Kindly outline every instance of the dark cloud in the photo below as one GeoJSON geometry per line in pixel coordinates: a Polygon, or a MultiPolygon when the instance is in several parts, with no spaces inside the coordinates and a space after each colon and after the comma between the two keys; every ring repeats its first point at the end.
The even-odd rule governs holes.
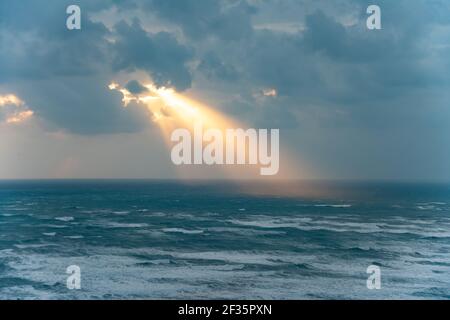
{"type": "Polygon", "coordinates": [[[232,81],[237,80],[239,75],[237,70],[233,65],[229,65],[220,59],[216,54],[212,52],[208,52],[203,58],[198,66],[198,70],[203,73],[209,78],[219,79],[225,81],[232,81]]]}
{"type": "Polygon", "coordinates": [[[156,12],[160,17],[180,26],[185,34],[189,37],[195,39],[201,39],[209,37],[217,37],[223,40],[230,41],[240,39],[252,33],[251,16],[257,10],[246,1],[221,1],[199,0],[152,0],[147,3],[146,7],[156,12]]]}
{"type": "MultiPolygon", "coordinates": [[[[318,159],[332,158],[340,147],[350,154],[353,148],[372,154],[380,163],[382,146],[390,150],[401,149],[412,158],[430,149],[436,137],[448,135],[448,95],[450,84],[450,2],[443,0],[377,0],[382,12],[382,30],[371,31],[366,29],[367,7],[373,2],[364,0],[278,0],[256,1],[232,0],[164,0],[76,1],[83,9],[82,31],[70,32],[65,27],[65,7],[73,1],[0,1],[0,85],[20,95],[37,114],[58,127],[81,133],[128,132],[142,128],[143,111],[135,106],[122,108],[120,95],[107,89],[107,84],[117,76],[136,71],[145,72],[160,86],[172,86],[181,91],[191,89],[198,92],[206,92],[213,105],[223,109],[249,125],[297,130],[292,134],[306,137],[301,146],[318,159]],[[105,25],[92,18],[99,13],[114,6],[121,12],[112,19],[116,11],[108,10],[105,25]],[[273,97],[265,97],[261,91],[274,88],[278,94],[273,97]],[[402,145],[415,139],[419,143],[408,151],[402,145]],[[334,138],[329,154],[325,152],[328,137],[334,138]],[[397,139],[388,139],[389,135],[395,135],[397,139]]],[[[129,82],[125,87],[135,94],[145,89],[136,82],[129,82]]],[[[346,158],[343,154],[336,162],[345,167],[346,158]]]]}
{"type": "Polygon", "coordinates": [[[190,49],[180,44],[173,35],[167,32],[160,32],[155,34],[147,33],[136,20],[130,25],[122,21],[115,26],[117,37],[113,47],[115,52],[114,67],[116,71],[125,70],[131,71],[138,70],[144,70],[150,74],[156,85],[174,87],[181,91],[188,89],[191,85],[192,78],[189,70],[187,64],[192,57],[192,53],[190,49]]]}
{"type": "Polygon", "coordinates": [[[191,86],[191,76],[186,64],[191,55],[190,51],[182,45],[169,33],[150,34],[143,30],[137,22],[130,25],[119,23],[114,31],[109,30],[101,23],[92,21],[90,17],[100,10],[109,8],[113,5],[119,5],[124,9],[130,1],[80,1],[76,3],[81,6],[82,30],[70,31],[66,28],[66,8],[72,1],[38,1],[0,2],[0,84],[20,94],[22,99],[26,100],[37,116],[44,118],[51,125],[73,132],[87,134],[137,131],[143,127],[142,118],[133,108],[122,108],[120,94],[111,92],[106,86],[114,79],[114,72],[122,70],[143,70],[152,76],[156,84],[175,87],[181,91],[191,86]],[[117,42],[111,44],[113,37],[117,42]]]}
{"type": "MultiPolygon", "coordinates": [[[[273,104],[278,104],[279,113],[287,113],[297,111],[310,114],[339,113],[347,114],[348,125],[372,127],[376,125],[398,125],[402,118],[414,116],[420,121],[426,121],[415,106],[421,101],[425,107],[436,99],[431,93],[427,95],[426,90],[433,87],[448,86],[448,59],[444,56],[447,52],[432,43],[432,29],[448,23],[437,11],[440,6],[423,1],[412,3],[407,1],[385,2],[381,3],[383,18],[383,31],[370,31],[366,29],[366,9],[368,5],[365,1],[348,1],[358,8],[352,21],[343,23],[340,15],[333,15],[333,11],[319,9],[305,16],[303,30],[293,33],[270,29],[254,30],[252,36],[241,43],[238,51],[233,47],[223,46],[215,50],[220,53],[220,61],[214,61],[215,67],[226,66],[231,69],[238,68],[241,79],[233,80],[236,84],[235,88],[240,92],[239,99],[246,98],[246,105],[253,110],[242,115],[267,112],[267,118],[279,123],[273,116],[273,104]],[[280,100],[258,100],[250,93],[261,88],[277,88],[280,100]],[[422,90],[421,99],[417,100],[416,90],[422,90]],[[372,121],[378,117],[385,117],[384,121],[372,121]],[[389,112],[394,107],[397,112],[389,112]],[[440,71],[438,65],[444,67],[440,71]]],[[[225,78],[210,67],[206,71],[210,82],[212,76],[216,76],[218,83],[225,78]]],[[[242,101],[233,100],[228,105],[242,104],[242,101]]],[[[292,126],[292,116],[289,122],[292,126]]]]}
{"type": "MultiPolygon", "coordinates": [[[[107,68],[108,59],[107,55],[108,43],[106,39],[108,31],[103,24],[91,22],[87,14],[82,14],[82,31],[69,31],[66,27],[66,4],[71,2],[50,0],[47,4],[42,1],[19,1],[1,2],[0,15],[0,44],[0,83],[17,79],[39,79],[57,76],[80,75],[86,75],[100,72],[107,68]]],[[[92,6],[86,5],[81,13],[92,6]]]]}
{"type": "Polygon", "coordinates": [[[131,104],[125,108],[122,104],[122,96],[119,92],[108,89],[106,79],[98,77],[68,77],[55,80],[42,80],[37,83],[22,83],[17,91],[18,95],[26,101],[31,103],[36,115],[46,120],[50,129],[63,128],[68,131],[83,134],[96,134],[126,132],[136,132],[149,125],[147,110],[131,104]]]}
{"type": "Polygon", "coordinates": [[[106,7],[106,1],[94,2],[82,1],[78,3],[82,9],[82,30],[70,31],[66,28],[66,7],[74,2],[68,1],[52,1],[39,1],[1,2],[0,59],[0,85],[5,85],[27,102],[37,116],[42,118],[51,126],[73,132],[85,134],[129,131],[138,126],[138,118],[127,109],[121,108],[121,96],[111,92],[107,89],[110,59],[108,52],[109,44],[106,38],[110,33],[102,23],[95,23],[90,20],[87,13],[106,7]]]}

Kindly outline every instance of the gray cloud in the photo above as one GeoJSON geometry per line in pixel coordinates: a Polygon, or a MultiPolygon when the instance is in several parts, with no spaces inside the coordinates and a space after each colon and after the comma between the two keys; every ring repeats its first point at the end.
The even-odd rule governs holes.
{"type": "Polygon", "coordinates": [[[191,75],[189,70],[187,64],[192,57],[192,53],[190,49],[178,43],[175,37],[167,32],[161,32],[154,34],[147,33],[136,20],[130,25],[124,22],[117,24],[115,28],[117,37],[113,47],[115,55],[113,64],[116,71],[126,70],[130,71],[139,70],[147,71],[158,86],[170,86],[182,91],[188,89],[191,85],[191,75]]]}
{"type": "MultiPolygon", "coordinates": [[[[331,115],[337,107],[348,116],[348,121],[358,126],[373,126],[376,122],[370,121],[374,115],[392,115],[383,121],[397,125],[403,116],[423,116],[414,106],[420,101],[426,104],[433,103],[434,96],[425,92],[431,87],[449,86],[447,50],[440,48],[429,39],[432,31],[449,23],[436,10],[441,7],[433,4],[430,9],[424,1],[413,2],[403,1],[381,3],[383,14],[383,31],[369,31],[365,28],[366,10],[366,1],[348,1],[358,9],[354,15],[356,20],[347,25],[340,21],[341,16],[333,14],[328,7],[316,7],[316,11],[312,12],[305,16],[302,30],[294,33],[268,29],[254,30],[251,37],[240,43],[239,50],[225,45],[214,49],[221,60],[215,62],[215,66],[226,66],[240,70],[241,81],[234,81],[240,93],[238,100],[229,102],[229,106],[240,102],[241,98],[247,99],[247,105],[259,114],[265,108],[256,107],[261,104],[267,106],[266,110],[271,110],[273,104],[279,104],[280,112],[296,111],[314,113],[325,113],[328,109],[331,115]],[[251,93],[254,89],[275,87],[283,100],[256,101],[251,93]],[[422,90],[421,100],[417,100],[416,90],[422,90]],[[397,112],[391,112],[391,108],[396,108],[397,112]]],[[[209,82],[214,74],[211,70],[199,69],[208,75],[209,82]]],[[[273,117],[273,111],[268,111],[267,119],[273,117]]],[[[218,84],[224,76],[216,75],[218,84]]],[[[440,6],[446,6],[442,1],[440,6]]]]}
{"type": "Polygon", "coordinates": [[[107,55],[108,43],[105,38],[109,33],[102,23],[94,23],[85,15],[81,15],[83,31],[69,31],[65,26],[65,20],[67,16],[65,12],[65,1],[56,1],[52,0],[47,3],[40,1],[1,2],[0,39],[1,44],[0,51],[0,83],[17,79],[39,79],[57,76],[76,76],[104,72],[108,59],[107,55]]]}
{"type": "Polygon", "coordinates": [[[202,59],[199,65],[198,70],[206,75],[207,77],[224,81],[232,81],[237,80],[239,75],[237,69],[232,65],[228,65],[223,61],[221,61],[219,57],[213,52],[208,52],[202,59]]]}
{"type": "Polygon", "coordinates": [[[46,120],[50,130],[61,128],[74,133],[89,134],[127,132],[136,132],[149,125],[147,112],[144,108],[131,104],[125,108],[122,105],[122,97],[119,92],[109,90],[106,85],[106,79],[98,77],[67,77],[56,80],[42,80],[37,83],[21,83],[16,93],[26,101],[31,103],[36,115],[46,120]]]}
{"type": "MultiPolygon", "coordinates": [[[[394,152],[396,148],[411,159],[423,159],[423,153],[433,153],[443,161],[450,158],[439,143],[448,132],[450,115],[448,104],[450,85],[450,3],[445,0],[428,1],[418,0],[376,1],[382,8],[383,30],[371,31],[366,29],[366,8],[372,1],[360,0],[266,0],[164,0],[78,1],[83,12],[82,32],[70,32],[65,29],[65,6],[73,1],[0,1],[0,86],[20,95],[38,115],[59,128],[86,134],[135,131],[145,127],[146,111],[134,106],[122,108],[120,95],[105,86],[118,76],[137,71],[146,72],[159,86],[172,86],[181,91],[188,90],[207,96],[210,103],[250,125],[285,128],[294,137],[300,137],[298,150],[308,152],[312,160],[337,172],[350,173],[349,157],[358,157],[361,172],[383,161],[383,147],[394,152]],[[104,10],[118,17],[112,22],[91,19],[104,10]],[[166,25],[170,31],[159,32],[154,20],[145,18],[150,12],[166,25]],[[264,89],[276,89],[278,96],[266,97],[260,94],[264,89]],[[370,155],[376,162],[366,159],[361,153],[370,155]],[[412,140],[418,143],[407,148],[412,140]],[[115,25],[111,30],[104,25],[115,25]]],[[[425,168],[414,161],[403,167],[386,158],[391,173],[396,168],[406,175],[416,167],[425,168]]],[[[136,82],[129,82],[125,87],[136,93],[144,89],[136,82]]],[[[381,166],[373,173],[379,175],[384,170],[381,166]]]]}
{"type": "Polygon", "coordinates": [[[120,94],[111,92],[107,87],[117,71],[124,70],[128,71],[141,70],[150,74],[158,85],[173,86],[180,90],[187,89],[191,84],[191,75],[185,64],[191,56],[190,51],[179,43],[172,35],[167,33],[150,34],[143,30],[137,22],[130,25],[123,23],[118,24],[115,30],[108,30],[102,23],[92,22],[89,15],[117,4],[125,8],[129,1],[82,1],[78,2],[82,9],[82,31],[69,31],[65,26],[66,15],[65,10],[70,1],[53,1],[47,2],[40,1],[0,2],[0,15],[0,84],[19,94],[28,103],[37,116],[44,118],[51,126],[77,133],[88,134],[138,131],[144,126],[142,112],[129,108],[123,109],[120,94]],[[113,44],[108,40],[113,38],[117,39],[113,44]]]}
{"type": "Polygon", "coordinates": [[[248,35],[252,32],[251,17],[256,11],[255,7],[251,6],[247,1],[220,1],[198,0],[150,0],[144,7],[154,10],[160,16],[170,22],[179,25],[187,36],[194,39],[201,39],[213,36],[226,41],[238,40],[248,35]]]}

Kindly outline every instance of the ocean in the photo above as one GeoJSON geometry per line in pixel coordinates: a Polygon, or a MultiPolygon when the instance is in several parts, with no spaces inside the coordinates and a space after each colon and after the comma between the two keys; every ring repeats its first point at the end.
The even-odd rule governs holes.
{"type": "Polygon", "coordinates": [[[278,182],[265,189],[260,182],[108,180],[63,180],[59,181],[0,181],[0,299],[450,299],[450,184],[412,184],[373,182],[278,182]],[[379,266],[381,273],[381,290],[367,289],[367,268],[371,265],[379,266]],[[67,268],[74,265],[80,268],[80,290],[67,288],[67,268]]]}

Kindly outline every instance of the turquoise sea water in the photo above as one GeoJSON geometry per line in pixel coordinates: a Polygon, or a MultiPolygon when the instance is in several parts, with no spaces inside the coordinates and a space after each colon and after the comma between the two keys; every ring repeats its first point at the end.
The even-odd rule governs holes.
{"type": "Polygon", "coordinates": [[[146,298],[219,299],[446,299],[450,298],[450,186],[444,184],[330,183],[292,182],[269,188],[271,192],[258,189],[258,183],[201,182],[139,181],[4,181],[0,183],[0,299],[142,299],[146,298]],[[77,264],[81,270],[81,290],[69,290],[66,286],[66,267],[77,264]],[[382,290],[368,290],[366,268],[374,264],[381,267],[382,290]]]}

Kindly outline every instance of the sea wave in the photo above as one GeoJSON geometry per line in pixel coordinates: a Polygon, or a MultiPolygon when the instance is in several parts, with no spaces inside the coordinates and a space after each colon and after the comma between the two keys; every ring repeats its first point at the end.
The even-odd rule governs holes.
{"type": "Polygon", "coordinates": [[[61,217],[56,217],[55,220],[66,222],[69,222],[74,220],[74,217],[70,216],[65,216],[61,217]]]}
{"type": "Polygon", "coordinates": [[[189,230],[181,228],[165,228],[161,231],[168,233],[174,233],[191,234],[200,234],[204,232],[203,230],[189,230]]]}

